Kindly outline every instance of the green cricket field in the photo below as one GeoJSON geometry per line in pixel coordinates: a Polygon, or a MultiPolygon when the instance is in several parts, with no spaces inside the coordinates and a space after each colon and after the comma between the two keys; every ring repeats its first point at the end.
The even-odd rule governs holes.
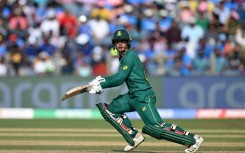
{"type": "MultiPolygon", "coordinates": [[[[126,144],[124,140],[116,130],[104,120],[67,119],[0,119],[0,152],[5,153],[43,153],[94,153],[96,152],[101,153],[116,153],[123,152],[123,149],[126,144]]],[[[204,137],[204,142],[198,151],[201,153],[228,153],[232,152],[241,153],[245,153],[245,119],[189,119],[178,120],[165,120],[165,122],[174,123],[189,131],[200,135],[204,137]]],[[[131,152],[144,153],[179,153],[184,152],[185,147],[177,144],[162,140],[157,140],[149,136],[145,135],[145,141],[131,152]]],[[[132,120],[132,122],[137,129],[141,130],[144,124],[141,120],[132,120]]]]}

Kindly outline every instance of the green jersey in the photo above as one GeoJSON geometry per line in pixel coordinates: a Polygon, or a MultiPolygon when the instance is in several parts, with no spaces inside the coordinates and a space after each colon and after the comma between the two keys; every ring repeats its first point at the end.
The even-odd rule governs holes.
{"type": "Polygon", "coordinates": [[[126,84],[128,88],[130,94],[132,94],[137,91],[141,91],[152,88],[146,79],[145,72],[141,62],[139,58],[135,52],[131,50],[128,50],[125,54],[124,56],[119,58],[120,62],[119,70],[116,74],[106,77],[105,78],[106,81],[101,83],[101,87],[104,88],[108,88],[118,86],[126,82],[126,84]]]}

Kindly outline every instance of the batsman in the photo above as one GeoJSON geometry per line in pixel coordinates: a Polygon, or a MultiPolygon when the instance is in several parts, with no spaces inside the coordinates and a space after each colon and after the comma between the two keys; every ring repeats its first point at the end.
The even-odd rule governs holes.
{"type": "Polygon", "coordinates": [[[125,152],[132,150],[142,143],[145,139],[142,133],[143,133],[160,140],[165,140],[180,144],[186,147],[185,152],[188,153],[192,153],[196,152],[202,143],[204,139],[200,136],[189,132],[183,129],[179,126],[175,124],[169,123],[164,122],[161,118],[155,106],[156,102],[156,96],[151,86],[147,80],[143,66],[139,58],[135,52],[131,48],[131,38],[128,32],[124,29],[120,29],[115,31],[113,35],[112,43],[119,54],[119,58],[120,64],[119,69],[117,73],[107,77],[103,78],[99,76],[94,79],[88,84],[92,85],[92,89],[88,92],[91,94],[101,94],[105,88],[110,88],[115,87],[121,85],[125,82],[128,88],[128,92],[113,99],[111,103],[107,104],[98,103],[97,106],[104,119],[112,125],[124,138],[128,144],[124,149],[125,152]],[[131,122],[125,113],[128,112],[133,112],[133,110],[137,112],[145,124],[141,132],[134,128],[131,122]]]}

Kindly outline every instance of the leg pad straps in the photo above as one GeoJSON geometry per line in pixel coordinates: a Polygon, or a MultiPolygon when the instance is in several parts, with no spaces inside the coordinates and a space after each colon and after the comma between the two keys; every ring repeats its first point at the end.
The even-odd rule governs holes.
{"type": "Polygon", "coordinates": [[[146,124],[143,128],[142,132],[151,136],[157,139],[162,139],[166,140],[180,144],[189,146],[193,145],[195,143],[195,139],[191,137],[184,135],[179,134],[172,131],[166,130],[159,126],[147,125],[146,124]]]}
{"type": "Polygon", "coordinates": [[[116,119],[111,116],[114,115],[110,113],[105,106],[101,103],[95,105],[98,107],[98,108],[104,119],[112,125],[124,138],[131,146],[134,146],[135,142],[134,143],[133,139],[128,132],[128,130],[132,130],[130,129],[129,129],[122,123],[123,119],[122,118],[116,119]]]}

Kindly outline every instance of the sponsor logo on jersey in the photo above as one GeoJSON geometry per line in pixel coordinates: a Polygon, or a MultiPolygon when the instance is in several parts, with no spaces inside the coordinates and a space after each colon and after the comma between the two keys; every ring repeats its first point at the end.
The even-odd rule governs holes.
{"type": "Polygon", "coordinates": [[[123,66],[123,70],[126,70],[128,67],[129,66],[123,66]]]}

